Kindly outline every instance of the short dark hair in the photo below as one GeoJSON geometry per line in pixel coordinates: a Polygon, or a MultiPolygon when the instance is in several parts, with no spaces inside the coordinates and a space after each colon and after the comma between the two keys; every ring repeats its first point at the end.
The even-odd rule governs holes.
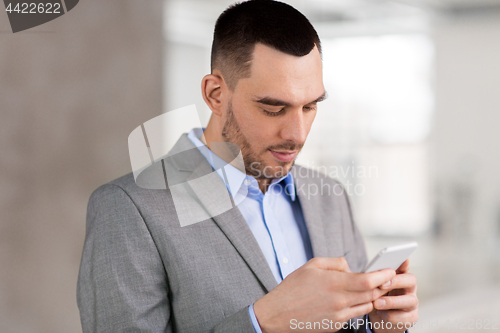
{"type": "Polygon", "coordinates": [[[211,70],[220,69],[230,90],[234,90],[239,79],[250,76],[250,67],[255,44],[260,43],[287,54],[297,56],[306,56],[316,45],[321,55],[321,45],[317,32],[307,18],[292,6],[278,1],[270,0],[250,0],[232,5],[223,12],[216,21],[211,56],[211,70]]]}

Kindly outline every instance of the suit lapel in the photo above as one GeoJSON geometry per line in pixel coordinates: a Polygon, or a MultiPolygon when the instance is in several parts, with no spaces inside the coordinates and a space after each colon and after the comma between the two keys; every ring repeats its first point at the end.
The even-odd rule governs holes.
{"type": "MultiPolygon", "coordinates": [[[[294,166],[291,171],[296,185],[296,192],[300,202],[310,239],[314,257],[340,257],[344,256],[342,233],[342,223],[337,200],[328,200],[329,203],[333,202],[331,206],[325,208],[326,202],[319,193],[321,193],[323,183],[319,184],[321,178],[318,177],[316,172],[298,166],[294,166]],[[306,173],[305,177],[302,173],[306,173]],[[315,188],[310,187],[314,185],[315,188]]],[[[327,193],[328,197],[335,194],[327,193]]]]}
{"type": "MultiPolygon", "coordinates": [[[[238,208],[234,206],[227,210],[221,210],[221,207],[227,207],[227,200],[231,200],[228,190],[223,182],[203,156],[198,152],[201,159],[198,159],[199,163],[187,178],[188,183],[196,196],[211,217],[249,267],[266,290],[267,293],[276,287],[277,283],[267,262],[254,236],[244,218],[238,208]],[[201,181],[193,181],[202,177],[206,177],[201,181]]],[[[180,161],[178,158],[175,164],[182,170],[189,169],[193,164],[188,161],[180,161]]],[[[179,141],[184,140],[180,144],[186,148],[194,148],[187,136],[183,136],[179,141]]]]}

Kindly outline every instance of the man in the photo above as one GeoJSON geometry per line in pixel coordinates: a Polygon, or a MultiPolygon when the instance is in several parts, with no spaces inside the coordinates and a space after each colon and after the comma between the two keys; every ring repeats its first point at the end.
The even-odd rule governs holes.
{"type": "Polygon", "coordinates": [[[202,83],[203,98],[213,113],[205,130],[195,129],[180,138],[169,157],[164,159],[164,170],[169,173],[167,190],[151,190],[138,188],[131,173],[101,187],[91,195],[87,218],[87,232],[78,284],[78,300],[84,332],[140,331],[145,332],[288,332],[304,329],[313,332],[353,331],[402,332],[418,319],[415,277],[408,273],[408,261],[395,272],[389,269],[367,274],[358,273],[367,262],[363,242],[354,223],[346,195],[336,181],[293,164],[305,141],[317,111],[317,104],[326,96],[322,80],[321,44],[315,30],[304,16],[289,5],[269,0],[253,0],[232,6],[222,13],[216,24],[212,52],[212,73],[204,77],[202,83]],[[216,159],[223,160],[214,148],[220,141],[239,145],[244,161],[244,173],[235,168],[220,177],[202,178],[213,173],[216,159]],[[181,226],[178,215],[182,209],[189,211],[205,210],[211,212],[219,199],[228,194],[236,205],[198,223],[181,226]],[[174,204],[173,189],[176,184],[185,184],[184,193],[195,199],[182,207],[174,204]],[[242,200],[235,200],[242,191],[246,194],[242,200]],[[321,190],[312,195],[311,185],[321,190]]]}

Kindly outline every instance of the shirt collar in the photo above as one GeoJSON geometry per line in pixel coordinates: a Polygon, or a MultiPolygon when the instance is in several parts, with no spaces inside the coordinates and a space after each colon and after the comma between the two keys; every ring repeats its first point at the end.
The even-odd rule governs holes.
{"type": "MultiPolygon", "coordinates": [[[[203,134],[204,128],[194,128],[188,133],[188,137],[206,159],[210,165],[214,168],[225,184],[234,199],[243,185],[248,186],[255,186],[256,180],[253,176],[247,175],[232,165],[227,163],[214,153],[199,139],[203,134]],[[224,172],[219,168],[215,168],[214,166],[219,166],[224,164],[224,172]],[[245,179],[249,179],[249,182],[244,183],[245,179]],[[227,178],[227,182],[224,178],[224,173],[227,178]]],[[[270,190],[276,183],[284,182],[283,187],[286,194],[290,196],[291,200],[295,202],[296,195],[294,182],[292,174],[290,172],[279,179],[273,179],[269,187],[270,190]]]]}

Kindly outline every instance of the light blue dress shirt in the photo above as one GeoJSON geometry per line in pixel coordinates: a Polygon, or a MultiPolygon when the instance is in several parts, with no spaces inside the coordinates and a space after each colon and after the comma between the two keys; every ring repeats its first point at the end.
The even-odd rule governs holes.
{"type": "MultiPolygon", "coordinates": [[[[219,175],[225,184],[258,243],[278,284],[288,275],[312,258],[312,247],[300,204],[296,196],[294,181],[291,172],[279,179],[273,179],[266,193],[262,193],[255,178],[244,173],[233,166],[225,162],[200,141],[204,128],[194,128],[188,133],[188,137],[219,175]],[[224,174],[221,168],[213,167],[224,165],[224,174]]],[[[253,309],[253,304],[247,307],[256,333],[262,333],[253,309]]]]}

